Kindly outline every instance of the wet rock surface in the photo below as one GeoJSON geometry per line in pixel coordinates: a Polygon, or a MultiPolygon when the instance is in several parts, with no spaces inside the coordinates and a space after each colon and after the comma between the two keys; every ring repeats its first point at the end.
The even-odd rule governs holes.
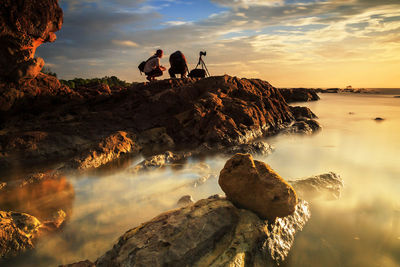
{"type": "Polygon", "coordinates": [[[284,217],[293,213],[297,202],[297,196],[293,188],[265,163],[256,160],[249,154],[237,154],[227,161],[220,173],[219,184],[229,200],[239,207],[248,209],[255,213],[262,218],[266,218],[274,220],[277,217],[284,217]]]}
{"type": "Polygon", "coordinates": [[[286,218],[287,221],[278,221],[272,223],[262,220],[255,214],[247,210],[236,208],[230,201],[216,197],[198,201],[194,204],[162,214],[136,228],[131,229],[122,236],[114,247],[96,261],[96,266],[274,266],[276,260],[284,259],[293,242],[292,236],[300,230],[309,217],[308,205],[304,202],[299,202],[298,207],[294,213],[286,218]],[[285,231],[286,226],[291,227],[285,231]]]}
{"type": "Polygon", "coordinates": [[[340,198],[344,183],[342,179],[338,174],[331,172],[322,174],[310,177],[292,181],[287,181],[295,188],[296,192],[302,199],[306,199],[307,201],[311,201],[317,198],[322,198],[330,200],[335,200],[340,198]]]}
{"type": "Polygon", "coordinates": [[[315,101],[320,99],[318,95],[316,90],[312,89],[302,88],[280,88],[279,90],[282,95],[287,103],[300,102],[315,101]]]}
{"type": "MultiPolygon", "coordinates": [[[[247,144],[260,137],[276,134],[295,122],[292,110],[286,103],[278,90],[266,82],[259,80],[240,79],[226,75],[201,79],[186,79],[164,80],[149,84],[135,84],[122,90],[110,90],[98,95],[83,95],[82,90],[74,91],[64,86],[58,87],[60,83],[56,80],[48,87],[49,94],[41,93],[42,85],[32,85],[39,94],[33,95],[35,100],[28,105],[20,104],[29,99],[27,92],[20,97],[20,102],[4,106],[2,130],[0,137],[0,168],[12,169],[14,161],[26,165],[32,165],[68,162],[67,167],[85,169],[100,166],[127,153],[142,153],[149,156],[161,153],[167,150],[177,150],[184,148],[191,150],[201,147],[211,150],[247,144]],[[107,144],[100,144],[105,140],[109,140],[111,146],[117,133],[123,133],[134,142],[133,148],[109,153],[114,149],[107,144]]],[[[308,132],[315,130],[307,120],[305,127],[308,132]]],[[[31,81],[32,84],[40,78],[49,79],[44,74],[31,81]]]]}
{"type": "Polygon", "coordinates": [[[224,149],[224,154],[229,155],[233,155],[237,153],[249,154],[256,155],[268,155],[272,153],[274,149],[274,147],[266,142],[264,141],[257,141],[246,144],[243,144],[235,146],[229,147],[225,150],[224,149]]]}
{"type": "Polygon", "coordinates": [[[34,247],[34,242],[38,235],[39,229],[41,225],[40,221],[36,218],[30,215],[24,213],[12,212],[8,212],[0,211],[0,258],[6,258],[17,255],[17,254],[32,248],[34,247]]]}

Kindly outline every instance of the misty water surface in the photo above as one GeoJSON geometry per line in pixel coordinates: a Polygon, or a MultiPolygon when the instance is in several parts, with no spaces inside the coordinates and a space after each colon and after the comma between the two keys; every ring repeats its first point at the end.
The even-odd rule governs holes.
{"type": "MultiPolygon", "coordinates": [[[[345,182],[345,188],[340,201],[321,201],[312,203],[311,207],[312,217],[302,232],[297,235],[294,246],[284,266],[400,266],[400,185],[400,162],[399,158],[400,144],[400,99],[389,95],[321,94],[321,101],[298,104],[309,106],[319,117],[319,121],[323,128],[321,132],[312,136],[279,136],[267,140],[275,146],[275,152],[268,156],[255,156],[255,158],[266,162],[283,177],[291,180],[332,171],[341,175],[345,182]],[[374,117],[381,117],[386,119],[380,122],[375,121],[374,117]]],[[[40,204],[32,200],[29,208],[19,201],[17,206],[20,211],[39,210],[36,206],[45,203],[52,203],[51,207],[58,206],[55,202],[60,201],[60,207],[68,206],[70,218],[61,232],[45,237],[38,242],[37,249],[6,263],[11,266],[48,266],[54,266],[87,259],[94,260],[108,250],[124,232],[148,220],[162,212],[176,207],[177,199],[186,194],[190,194],[196,200],[221,192],[217,182],[217,177],[227,158],[222,156],[214,156],[201,160],[189,161],[185,168],[177,169],[168,169],[135,175],[128,172],[124,169],[102,175],[91,174],[80,177],[67,177],[58,193],[52,192],[43,194],[40,204]],[[205,175],[211,176],[204,184],[192,183],[205,175]],[[60,194],[69,196],[60,200],[55,196],[60,194]],[[68,195],[63,188],[68,188],[68,195]],[[209,169],[203,164],[209,165],[209,169]]],[[[137,163],[141,159],[134,159],[131,164],[137,163]]]]}

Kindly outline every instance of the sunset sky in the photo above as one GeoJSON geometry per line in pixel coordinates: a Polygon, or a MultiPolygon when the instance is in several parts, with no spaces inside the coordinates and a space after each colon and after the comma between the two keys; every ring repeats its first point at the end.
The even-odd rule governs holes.
{"type": "MultiPolygon", "coordinates": [[[[64,13],[64,23],[55,43],[41,45],[36,55],[44,58],[46,65],[62,79],[71,79],[76,77],[89,78],[115,75],[124,80],[141,82],[145,80],[136,67],[141,61],[145,60],[159,48],[164,50],[165,56],[160,62],[169,68],[168,55],[177,50],[181,50],[186,56],[191,69],[197,64],[199,51],[204,50],[208,53],[204,59],[212,76],[227,74],[234,76],[267,80],[275,87],[344,87],[349,84],[355,87],[400,87],[400,0],[130,0],[60,0],[64,13]]],[[[169,77],[166,72],[162,78],[169,77]]]]}

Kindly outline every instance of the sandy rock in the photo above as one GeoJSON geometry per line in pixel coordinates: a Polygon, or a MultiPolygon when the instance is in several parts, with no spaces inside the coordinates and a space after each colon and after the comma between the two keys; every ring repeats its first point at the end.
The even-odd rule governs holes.
{"type": "Polygon", "coordinates": [[[56,38],[55,32],[61,29],[63,18],[63,13],[56,0],[24,0],[20,1],[8,0],[3,0],[0,6],[0,28],[2,29],[0,33],[0,80],[5,80],[18,82],[22,79],[31,78],[35,78],[41,70],[44,64],[43,58],[34,58],[36,48],[45,42],[53,42],[56,38]]]}
{"type": "Polygon", "coordinates": [[[125,233],[114,247],[96,261],[96,266],[230,266],[273,266],[278,261],[284,259],[293,244],[293,235],[300,230],[310,216],[307,203],[300,201],[293,215],[288,216],[285,221],[279,221],[268,226],[268,221],[264,221],[250,211],[236,208],[230,201],[216,197],[201,200],[192,205],[164,213],[149,221],[125,233]]]}
{"type": "Polygon", "coordinates": [[[323,174],[312,176],[313,177],[304,178],[292,181],[287,181],[292,185],[296,192],[300,197],[309,201],[318,198],[322,198],[330,200],[335,200],[340,198],[344,183],[342,179],[338,174],[331,172],[323,174]]]}
{"type": "Polygon", "coordinates": [[[224,167],[221,171],[219,179],[219,184],[229,200],[239,207],[248,209],[252,211],[262,218],[268,218],[273,220],[277,217],[283,217],[293,213],[297,202],[297,196],[293,188],[266,164],[262,162],[254,160],[250,154],[237,154],[227,161],[224,167]]]}
{"type": "Polygon", "coordinates": [[[0,258],[6,258],[17,255],[17,254],[34,247],[34,242],[38,235],[38,232],[41,225],[40,221],[34,217],[30,215],[24,213],[10,212],[0,211],[0,258]]]}
{"type": "Polygon", "coordinates": [[[187,195],[182,196],[178,201],[177,204],[178,207],[183,207],[191,204],[195,202],[194,201],[192,197],[193,196],[187,195]]]}
{"type": "Polygon", "coordinates": [[[283,88],[278,90],[280,91],[280,92],[285,99],[286,103],[298,102],[315,101],[320,99],[316,91],[317,90],[312,89],[300,88],[283,88]]]}

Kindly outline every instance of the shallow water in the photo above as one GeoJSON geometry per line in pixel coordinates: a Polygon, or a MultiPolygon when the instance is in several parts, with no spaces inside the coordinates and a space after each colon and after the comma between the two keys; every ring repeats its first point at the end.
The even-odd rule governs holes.
{"type": "MultiPolygon", "coordinates": [[[[332,171],[341,175],[345,182],[345,188],[339,201],[319,201],[311,204],[312,218],[302,231],[297,235],[294,246],[284,266],[400,266],[400,162],[398,154],[400,150],[400,99],[389,95],[321,94],[321,101],[299,104],[308,106],[317,114],[323,129],[320,133],[312,136],[279,136],[267,140],[275,146],[275,152],[269,157],[255,157],[266,162],[286,179],[294,179],[332,171]],[[380,122],[374,121],[375,117],[386,118],[380,122]]],[[[86,259],[94,260],[110,248],[121,234],[162,212],[176,207],[177,200],[183,195],[190,194],[196,200],[221,192],[216,179],[227,158],[218,155],[204,159],[189,161],[184,168],[167,169],[136,175],[120,169],[114,174],[100,175],[92,174],[79,177],[66,177],[62,184],[48,186],[46,190],[18,193],[19,199],[1,203],[0,208],[8,207],[16,210],[30,212],[34,215],[60,208],[68,209],[69,220],[61,231],[45,237],[40,240],[35,250],[5,263],[9,266],[53,266],[86,259]],[[198,179],[209,174],[210,178],[204,183],[195,183],[198,179]],[[37,201],[38,191],[42,197],[37,201]],[[211,166],[208,171],[204,164],[211,166]]]]}

